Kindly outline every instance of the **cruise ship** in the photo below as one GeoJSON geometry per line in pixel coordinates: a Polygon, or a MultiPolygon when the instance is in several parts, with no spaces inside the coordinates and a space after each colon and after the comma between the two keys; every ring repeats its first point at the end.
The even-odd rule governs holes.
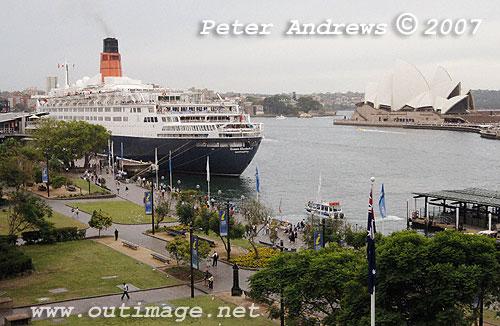
{"type": "Polygon", "coordinates": [[[64,66],[66,73],[65,87],[52,89],[48,95],[37,98],[37,112],[46,114],[52,118],[68,121],[72,120],[83,121],[104,126],[111,134],[114,154],[121,153],[122,145],[124,158],[146,162],[155,160],[155,149],[157,149],[160,169],[168,169],[170,152],[172,169],[176,172],[201,174],[206,173],[207,156],[209,158],[211,175],[239,176],[248,166],[257,152],[262,139],[263,126],[259,123],[252,123],[249,115],[240,111],[237,103],[224,100],[217,94],[218,100],[206,100],[201,92],[181,91],[142,83],[141,81],[122,76],[121,59],[118,49],[118,40],[113,38],[105,38],[103,52],[100,56],[100,73],[91,78],[85,77],[70,86],[68,80],[68,64],[64,66]]]}

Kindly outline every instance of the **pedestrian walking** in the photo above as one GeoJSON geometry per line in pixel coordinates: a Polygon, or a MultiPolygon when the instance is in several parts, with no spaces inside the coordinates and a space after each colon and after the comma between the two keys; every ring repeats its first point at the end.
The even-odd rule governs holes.
{"type": "Polygon", "coordinates": [[[124,291],[121,297],[121,300],[123,300],[124,296],[127,296],[127,299],[130,299],[130,297],[128,293],[129,289],[128,285],[125,283],[123,283],[123,289],[124,291]]]}
{"type": "Polygon", "coordinates": [[[117,195],[119,195],[120,190],[120,186],[118,183],[117,185],[117,195]]]}
{"type": "Polygon", "coordinates": [[[118,239],[119,232],[116,228],[114,232],[115,237],[115,241],[119,240],[118,239]]]}
{"type": "Polygon", "coordinates": [[[214,252],[213,256],[212,257],[213,259],[212,266],[217,266],[218,256],[217,252],[214,252]]]}
{"type": "Polygon", "coordinates": [[[79,213],[79,209],[77,206],[75,211],[76,215],[77,220],[78,219],[79,213]]]}
{"type": "Polygon", "coordinates": [[[126,185],[125,192],[126,190],[126,195],[128,195],[129,191],[128,185],[127,187],[126,185]]]}
{"type": "Polygon", "coordinates": [[[212,274],[209,278],[209,283],[208,281],[209,289],[213,289],[213,286],[214,278],[212,274]]]}
{"type": "Polygon", "coordinates": [[[204,285],[207,286],[208,286],[209,279],[211,275],[211,274],[208,270],[207,268],[204,275],[204,285]]]}
{"type": "Polygon", "coordinates": [[[75,210],[73,207],[71,210],[73,218],[75,218],[76,217],[75,210]]]}

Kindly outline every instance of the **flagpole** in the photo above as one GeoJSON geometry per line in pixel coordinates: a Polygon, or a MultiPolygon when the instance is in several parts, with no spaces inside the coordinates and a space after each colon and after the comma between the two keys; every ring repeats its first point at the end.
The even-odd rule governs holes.
{"type": "MultiPolygon", "coordinates": [[[[373,292],[371,295],[371,326],[375,326],[375,284],[373,287],[373,292]]],[[[370,180],[371,182],[371,193],[373,193],[373,184],[375,180],[374,176],[373,178],[372,176],[370,180]]],[[[373,211],[373,207],[372,205],[372,209],[373,211]]],[[[374,229],[373,232],[375,231],[374,229]]]]}
{"type": "Polygon", "coordinates": [[[207,177],[208,193],[208,202],[211,203],[210,192],[210,179],[209,162],[209,156],[207,156],[207,177]]]}
{"type": "Polygon", "coordinates": [[[173,190],[172,185],[173,187],[172,182],[172,168],[171,155],[171,151],[169,151],[169,168],[170,174],[169,172],[170,176],[170,192],[171,194],[173,190]]]}
{"type": "Polygon", "coordinates": [[[158,173],[159,168],[158,166],[157,149],[156,147],[155,150],[155,162],[156,178],[156,187],[157,191],[159,189],[158,186],[159,188],[158,173]]]}

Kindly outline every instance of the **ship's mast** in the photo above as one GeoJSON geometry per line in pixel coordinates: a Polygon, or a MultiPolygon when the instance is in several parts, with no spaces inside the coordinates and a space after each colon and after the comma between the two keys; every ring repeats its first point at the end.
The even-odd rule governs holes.
{"type": "MultiPolygon", "coordinates": [[[[60,67],[64,68],[64,72],[65,76],[64,81],[65,79],[65,88],[69,88],[70,84],[69,79],[69,62],[68,64],[66,57],[63,64],[58,64],[58,68],[60,67]]],[[[74,68],[74,63],[73,66],[74,68]]]]}

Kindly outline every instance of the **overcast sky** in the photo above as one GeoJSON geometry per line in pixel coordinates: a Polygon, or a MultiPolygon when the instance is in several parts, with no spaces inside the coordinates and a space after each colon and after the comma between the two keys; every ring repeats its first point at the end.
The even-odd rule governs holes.
{"type": "Polygon", "coordinates": [[[76,65],[69,75],[72,82],[85,76],[92,76],[99,72],[99,54],[102,50],[102,39],[109,36],[118,38],[123,71],[126,76],[146,82],[177,88],[197,87],[226,91],[272,93],[295,91],[301,93],[347,91],[364,91],[367,82],[377,81],[394,67],[395,60],[399,58],[415,64],[430,80],[438,64],[444,66],[454,79],[461,81],[465,87],[476,89],[500,89],[500,1],[422,0],[409,3],[401,1],[316,1],[312,0],[218,1],[140,1],[2,0],[0,6],[0,90],[21,90],[28,87],[45,88],[45,76],[57,75],[62,82],[62,70],[56,67],[66,59],[76,65]],[[377,36],[345,35],[325,36],[309,35],[305,36],[285,35],[290,20],[321,25],[328,18],[334,23],[388,23],[386,34],[377,36]],[[238,20],[243,23],[272,23],[271,34],[264,36],[234,36],[200,35],[201,21],[210,19],[223,24],[238,20]],[[483,19],[476,35],[446,36],[422,36],[424,20],[431,18],[459,20],[476,18],[483,19]],[[398,35],[393,28],[396,18],[403,12],[410,12],[418,18],[420,26],[416,34],[405,37],[398,35]]]}

